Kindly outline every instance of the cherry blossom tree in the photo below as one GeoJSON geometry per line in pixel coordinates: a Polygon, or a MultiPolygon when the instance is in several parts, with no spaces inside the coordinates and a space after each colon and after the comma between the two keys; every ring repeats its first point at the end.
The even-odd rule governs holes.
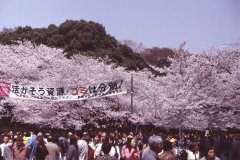
{"type": "Polygon", "coordinates": [[[11,111],[13,116],[12,120],[19,122],[59,128],[63,128],[70,127],[76,124],[90,124],[96,127],[103,125],[108,125],[108,122],[112,121],[114,125],[121,127],[124,121],[130,120],[135,123],[150,124],[170,128],[177,128],[181,126],[185,128],[197,129],[214,128],[240,128],[239,121],[240,105],[240,44],[237,43],[231,46],[206,50],[204,54],[200,55],[192,55],[181,45],[176,51],[176,56],[170,60],[173,62],[169,68],[154,68],[166,73],[166,76],[158,77],[154,75],[146,69],[139,71],[127,71],[123,68],[119,67],[114,64],[106,64],[106,60],[86,57],[82,55],[74,55],[71,59],[67,59],[64,55],[62,49],[50,48],[43,45],[35,45],[28,42],[19,42],[19,45],[0,45],[0,81],[24,85],[37,86],[52,86],[56,87],[67,86],[78,86],[106,82],[113,80],[123,79],[126,83],[128,94],[80,101],[41,101],[6,98],[1,98],[0,103],[0,109],[1,113],[5,112],[7,107],[12,107],[11,111]],[[131,76],[133,76],[134,83],[133,88],[133,114],[130,113],[131,98],[130,92],[131,76]]]}
{"type": "Polygon", "coordinates": [[[172,60],[172,64],[170,68],[166,68],[167,76],[163,77],[161,81],[165,84],[161,86],[163,91],[164,89],[165,94],[163,94],[164,98],[162,98],[162,108],[167,108],[169,112],[174,113],[171,118],[174,123],[173,126],[182,125],[187,128],[196,128],[200,129],[205,128],[218,128],[216,127],[224,128],[228,127],[233,128],[233,127],[240,128],[236,122],[239,120],[239,102],[240,98],[239,91],[240,87],[239,80],[239,59],[240,55],[239,50],[239,43],[233,47],[228,47],[208,50],[204,55],[190,55],[185,49],[180,47],[176,52],[176,57],[172,60]]]}

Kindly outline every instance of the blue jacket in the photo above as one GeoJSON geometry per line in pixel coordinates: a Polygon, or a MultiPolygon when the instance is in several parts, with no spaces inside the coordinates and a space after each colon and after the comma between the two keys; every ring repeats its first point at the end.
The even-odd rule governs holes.
{"type": "Polygon", "coordinates": [[[28,144],[28,145],[30,148],[30,153],[29,160],[32,160],[35,154],[37,145],[36,141],[37,137],[35,134],[34,137],[33,135],[28,144]]]}

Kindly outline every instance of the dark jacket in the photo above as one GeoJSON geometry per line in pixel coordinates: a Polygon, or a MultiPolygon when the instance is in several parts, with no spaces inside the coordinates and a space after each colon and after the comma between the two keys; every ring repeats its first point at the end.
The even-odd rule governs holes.
{"type": "Polygon", "coordinates": [[[232,145],[231,150],[230,148],[229,160],[240,160],[240,141],[234,141],[234,143],[232,145]]]}

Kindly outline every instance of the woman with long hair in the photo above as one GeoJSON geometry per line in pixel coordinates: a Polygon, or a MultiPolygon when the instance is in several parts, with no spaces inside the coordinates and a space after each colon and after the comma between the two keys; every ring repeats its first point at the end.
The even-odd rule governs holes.
{"type": "Polygon", "coordinates": [[[75,136],[72,135],[69,137],[70,145],[67,150],[66,155],[66,160],[78,160],[78,151],[77,153],[78,149],[77,140],[75,136]]]}
{"type": "Polygon", "coordinates": [[[137,143],[135,138],[128,138],[127,141],[126,147],[124,151],[125,155],[125,160],[140,160],[140,153],[138,148],[137,147],[137,143]]]}
{"type": "Polygon", "coordinates": [[[115,140],[113,135],[110,135],[108,139],[109,144],[112,146],[109,154],[112,156],[113,156],[120,160],[120,154],[119,147],[115,144],[115,140]]]}

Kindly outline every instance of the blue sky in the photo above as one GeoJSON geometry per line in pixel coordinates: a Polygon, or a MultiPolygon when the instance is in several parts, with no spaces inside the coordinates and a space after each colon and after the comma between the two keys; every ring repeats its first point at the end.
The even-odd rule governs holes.
{"type": "Polygon", "coordinates": [[[240,41],[240,0],[0,0],[0,30],[4,27],[31,26],[34,28],[39,27],[46,27],[50,24],[54,24],[58,25],[64,22],[66,19],[94,21],[100,23],[105,27],[107,32],[119,40],[131,40],[143,44],[146,48],[157,47],[167,47],[174,48],[178,47],[181,42],[186,41],[186,47],[190,52],[199,53],[205,48],[232,43],[240,41]]]}

